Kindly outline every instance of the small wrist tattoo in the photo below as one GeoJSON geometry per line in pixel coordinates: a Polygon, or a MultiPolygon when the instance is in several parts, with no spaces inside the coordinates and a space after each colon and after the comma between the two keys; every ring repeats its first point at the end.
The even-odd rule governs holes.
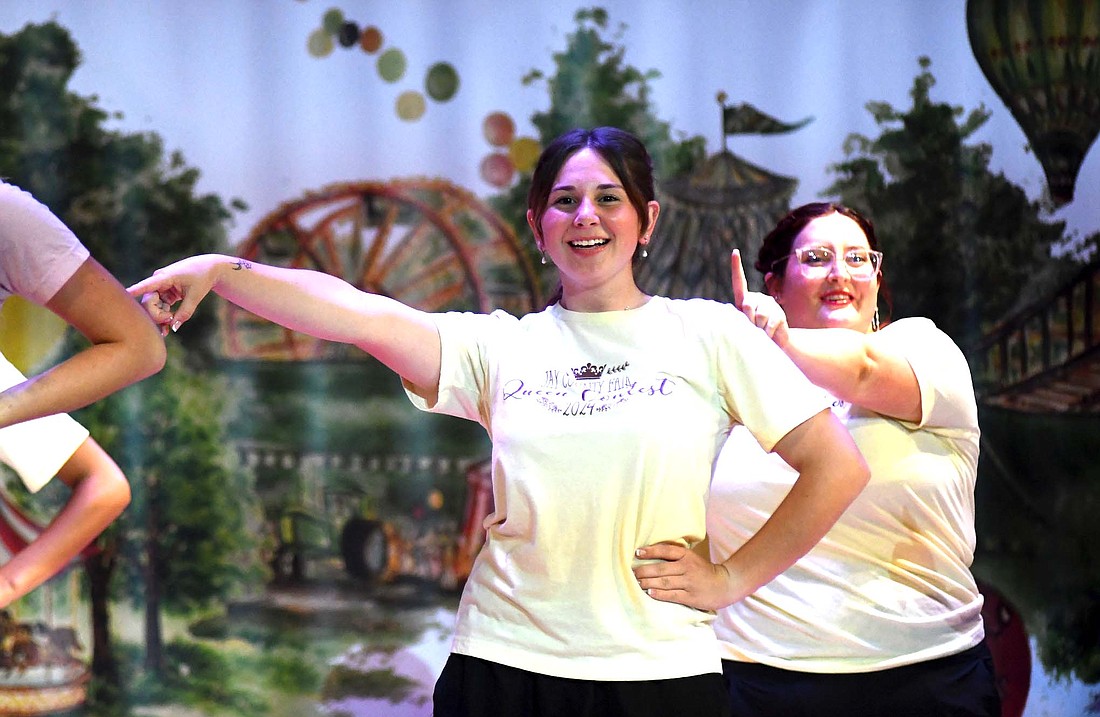
{"type": "Polygon", "coordinates": [[[238,259],[233,265],[233,269],[238,271],[245,269],[251,269],[252,267],[251,263],[247,261],[242,259],[238,259]]]}

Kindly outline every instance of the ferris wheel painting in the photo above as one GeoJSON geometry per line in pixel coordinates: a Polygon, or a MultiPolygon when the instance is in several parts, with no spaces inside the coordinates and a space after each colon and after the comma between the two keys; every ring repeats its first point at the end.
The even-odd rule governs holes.
{"type": "MultiPolygon", "coordinates": [[[[542,305],[538,279],[512,228],[484,203],[465,190],[442,178],[409,178],[382,182],[369,181],[334,184],[283,204],[260,221],[236,251],[241,258],[279,266],[314,269],[340,277],[360,289],[390,297],[425,311],[491,311],[498,308],[520,315],[542,305]]],[[[300,360],[367,358],[367,354],[353,347],[318,340],[280,327],[226,302],[221,302],[225,356],[236,359],[300,360]]]]}

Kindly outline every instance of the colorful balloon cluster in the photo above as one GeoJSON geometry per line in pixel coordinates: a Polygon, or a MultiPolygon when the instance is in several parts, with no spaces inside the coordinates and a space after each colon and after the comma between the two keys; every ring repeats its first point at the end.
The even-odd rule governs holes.
{"type": "Polygon", "coordinates": [[[509,114],[500,111],[489,113],[482,122],[483,135],[490,145],[496,149],[483,159],[480,166],[480,174],[483,180],[492,186],[502,188],[511,184],[515,177],[516,172],[530,172],[533,168],[541,149],[539,142],[531,137],[515,137],[515,123],[509,114]]]}
{"type": "MultiPolygon", "coordinates": [[[[387,83],[395,83],[404,78],[408,64],[405,53],[399,47],[391,47],[383,50],[384,38],[380,29],[372,25],[361,27],[359,23],[346,18],[342,10],[333,7],[324,13],[321,25],[308,36],[307,49],[312,56],[322,58],[331,54],[337,44],[346,49],[358,47],[364,52],[371,55],[377,54],[376,68],[380,78],[387,83]]],[[[398,96],[395,107],[397,116],[404,121],[417,121],[423,116],[427,108],[425,96],[437,102],[446,102],[454,97],[459,88],[459,76],[454,67],[447,62],[437,62],[428,69],[424,81],[424,93],[417,90],[406,90],[398,96]]]]}
{"type": "MultiPolygon", "coordinates": [[[[377,55],[376,66],[379,77],[387,83],[396,83],[404,78],[408,65],[405,53],[398,47],[383,48],[385,43],[382,31],[374,25],[363,26],[347,18],[342,10],[332,7],[323,14],[320,26],[309,35],[306,48],[313,57],[322,58],[329,56],[337,45],[346,49],[357,47],[366,54],[377,55]]],[[[494,188],[505,188],[514,181],[517,173],[531,172],[541,149],[539,142],[531,137],[516,137],[516,127],[511,115],[496,110],[485,117],[482,124],[483,135],[493,149],[480,163],[480,177],[494,188]]],[[[426,113],[428,98],[437,102],[445,102],[455,97],[460,83],[458,73],[450,63],[437,62],[428,69],[424,81],[424,91],[406,90],[398,96],[395,106],[396,116],[405,121],[417,121],[426,113]]]]}

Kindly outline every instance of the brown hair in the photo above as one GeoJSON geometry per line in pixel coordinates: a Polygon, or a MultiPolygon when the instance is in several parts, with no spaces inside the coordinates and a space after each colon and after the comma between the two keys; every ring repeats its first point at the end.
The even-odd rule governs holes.
{"type": "MultiPolygon", "coordinates": [[[[546,210],[555,180],[566,161],[581,149],[591,148],[610,166],[620,180],[629,201],[639,216],[643,233],[649,228],[648,203],[655,199],[654,180],[651,158],[643,143],[631,133],[614,127],[604,126],[589,130],[577,128],[558,136],[543,150],[533,171],[528,196],[528,209],[532,212],[534,228],[541,234],[541,221],[546,210]]],[[[548,306],[558,302],[562,297],[560,283],[547,302],[548,306]]]]}
{"type": "MultiPolygon", "coordinates": [[[[817,202],[805,204],[788,212],[764,238],[754,266],[763,276],[770,272],[781,277],[785,276],[787,265],[795,239],[812,220],[835,213],[840,214],[853,220],[860,228],[867,239],[870,249],[880,251],[878,238],[872,221],[855,210],[842,204],[830,202],[817,202]]],[[[890,291],[884,277],[879,273],[879,294],[886,306],[887,316],[892,312],[892,301],[890,291]]]]}
{"type": "Polygon", "coordinates": [[[543,150],[533,171],[528,196],[528,209],[533,213],[535,226],[539,227],[547,206],[554,183],[563,165],[574,154],[584,148],[591,148],[610,166],[621,182],[629,200],[640,217],[643,233],[648,227],[648,203],[655,199],[654,182],[651,159],[643,143],[629,132],[613,127],[598,127],[590,130],[577,128],[558,136],[543,150]]]}

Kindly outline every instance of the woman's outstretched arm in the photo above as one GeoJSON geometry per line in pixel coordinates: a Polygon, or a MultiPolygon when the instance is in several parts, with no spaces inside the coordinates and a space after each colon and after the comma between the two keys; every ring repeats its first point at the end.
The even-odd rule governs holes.
{"type": "Polygon", "coordinates": [[[340,278],[313,270],[275,267],[228,256],[211,254],[188,258],[161,269],[128,289],[133,296],[142,297],[148,311],[162,331],[177,330],[193,315],[202,299],[211,291],[241,308],[282,326],[321,339],[355,345],[372,355],[413,385],[418,394],[433,395],[438,386],[440,369],[440,339],[430,314],[407,306],[393,299],[359,290],[340,278]]]}

